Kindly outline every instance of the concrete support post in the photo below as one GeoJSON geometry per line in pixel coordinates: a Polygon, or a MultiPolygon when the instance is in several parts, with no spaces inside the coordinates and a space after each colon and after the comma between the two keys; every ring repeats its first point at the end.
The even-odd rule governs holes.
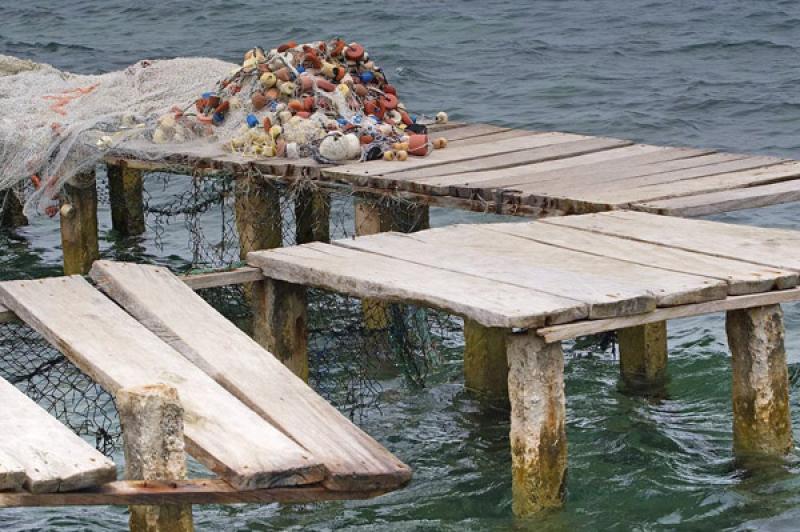
{"type": "Polygon", "coordinates": [[[9,189],[4,191],[0,192],[0,228],[15,228],[29,224],[27,218],[23,213],[23,204],[12,189],[9,189]]]}
{"type": "Polygon", "coordinates": [[[296,244],[302,244],[312,242],[330,242],[330,194],[317,188],[315,189],[303,189],[298,191],[295,198],[296,244]]]}
{"type": "Polygon", "coordinates": [[[130,168],[124,164],[107,166],[108,184],[113,229],[122,236],[130,236],[139,235],[145,232],[145,222],[143,192],[143,174],[141,170],[130,168]]]}
{"type": "MultiPolygon", "coordinates": [[[[186,464],[183,429],[183,410],[175,388],[164,384],[155,384],[120,390],[117,395],[116,402],[123,431],[126,478],[130,480],[182,480],[186,478],[186,464]]],[[[191,504],[143,506],[130,506],[130,531],[135,532],[189,532],[193,530],[191,504]]]]}
{"type": "Polygon", "coordinates": [[[98,228],[97,215],[97,193],[94,175],[94,171],[75,176],[72,183],[64,185],[64,199],[60,211],[60,219],[64,269],[65,275],[82,274],[88,273],[94,261],[99,258],[98,228]]]}
{"type": "Polygon", "coordinates": [[[235,208],[236,222],[240,245],[240,259],[245,260],[247,253],[251,251],[281,247],[282,243],[282,223],[280,203],[280,192],[275,183],[258,176],[242,176],[236,180],[235,189],[235,208]]]}
{"type": "Polygon", "coordinates": [[[650,395],[662,395],[667,381],[667,327],[666,322],[657,322],[619,330],[617,331],[620,353],[620,370],[624,388],[632,392],[650,395]]]}
{"type": "Polygon", "coordinates": [[[509,334],[506,341],[509,370],[508,387],[511,410],[511,423],[510,438],[512,458],[512,508],[515,515],[525,517],[545,509],[561,506],[565,486],[567,466],[567,445],[565,427],[564,360],[560,343],[547,343],[533,332],[518,334],[509,334]]]}
{"type": "MultiPolygon", "coordinates": [[[[384,232],[395,231],[407,233],[415,232],[429,228],[429,209],[427,205],[384,201],[365,197],[355,199],[355,231],[357,236],[365,236],[384,232]]],[[[371,299],[363,299],[362,304],[365,326],[369,329],[385,329],[389,323],[389,304],[383,301],[371,299]]]]}
{"type": "Polygon", "coordinates": [[[254,339],[262,346],[273,354],[298,376],[307,382],[309,374],[307,320],[307,301],[306,288],[303,286],[270,279],[254,283],[253,297],[254,327],[254,339]]]}
{"type": "Polygon", "coordinates": [[[729,311],[726,318],[726,329],[732,357],[733,389],[733,422],[734,450],[737,458],[746,462],[748,458],[781,457],[789,452],[793,445],[789,398],[788,370],[784,345],[784,329],[783,314],[779,304],[759,307],[729,311]]]}
{"type": "Polygon", "coordinates": [[[476,393],[482,398],[492,401],[506,401],[508,397],[508,362],[506,354],[506,339],[508,331],[506,329],[485,327],[472,320],[464,319],[464,335],[465,339],[464,362],[465,387],[476,393]]]}

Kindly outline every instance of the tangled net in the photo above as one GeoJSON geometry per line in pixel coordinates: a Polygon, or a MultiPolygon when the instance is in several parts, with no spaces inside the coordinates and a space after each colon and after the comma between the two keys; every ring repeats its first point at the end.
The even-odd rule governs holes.
{"type": "MultiPolygon", "coordinates": [[[[0,192],[12,190],[25,201],[25,215],[44,213],[55,215],[63,185],[75,176],[92,169],[111,149],[144,160],[158,158],[171,151],[189,151],[200,156],[220,156],[222,149],[249,157],[311,157],[323,163],[384,158],[402,160],[428,154],[433,147],[444,147],[446,140],[429,141],[425,124],[433,120],[410,115],[382,71],[360,44],[337,40],[300,45],[290,42],[267,52],[260,48],[249,49],[241,66],[206,58],[141,61],[121,71],[98,75],[76,75],[45,65],[0,55],[0,96],[5,103],[0,122],[0,192]]],[[[440,113],[437,120],[446,121],[446,114],[440,113]]]]}

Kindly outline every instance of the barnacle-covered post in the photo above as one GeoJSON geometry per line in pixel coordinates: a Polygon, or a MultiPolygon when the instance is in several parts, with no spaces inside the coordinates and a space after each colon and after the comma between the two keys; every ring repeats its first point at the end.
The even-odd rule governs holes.
{"type": "Polygon", "coordinates": [[[298,185],[295,196],[296,244],[302,244],[312,242],[330,242],[330,207],[331,195],[309,181],[298,185]]]}
{"type": "Polygon", "coordinates": [[[620,369],[623,386],[627,391],[648,395],[659,395],[663,394],[667,379],[667,363],[668,359],[667,338],[667,323],[663,321],[622,329],[617,332],[620,354],[620,369]]]}
{"type": "Polygon", "coordinates": [[[506,354],[507,344],[507,330],[502,328],[486,327],[470,319],[464,319],[464,337],[465,341],[464,358],[464,367],[465,387],[474,392],[483,399],[491,401],[508,401],[508,363],[506,354]]]}
{"type": "Polygon", "coordinates": [[[23,206],[21,201],[13,189],[10,188],[4,191],[0,191],[0,228],[14,228],[27,225],[28,221],[23,212],[23,206]]]}
{"type": "Polygon", "coordinates": [[[757,463],[759,458],[779,458],[787,454],[792,448],[793,444],[789,397],[788,371],[784,343],[784,330],[783,313],[779,304],[759,307],[729,311],[726,317],[726,326],[728,341],[732,356],[733,390],[733,429],[734,449],[737,459],[746,466],[757,463]]]}
{"type": "Polygon", "coordinates": [[[63,194],[63,200],[60,210],[60,221],[64,268],[65,275],[82,274],[87,274],[93,263],[99,256],[97,209],[97,196],[94,169],[74,176],[70,182],[64,185],[63,194]]]}
{"type": "Polygon", "coordinates": [[[511,408],[510,440],[512,457],[512,509],[516,516],[525,517],[545,509],[560,506],[562,502],[567,468],[567,447],[565,427],[565,400],[563,371],[564,361],[560,342],[547,343],[533,332],[509,333],[506,339],[509,371],[508,378],[508,389],[511,408]]]}
{"type": "MultiPolygon", "coordinates": [[[[187,475],[183,428],[183,411],[176,388],[165,384],[154,384],[119,390],[116,397],[123,433],[125,461],[125,475],[128,480],[163,481],[185,480],[187,475]]],[[[189,532],[194,529],[190,504],[172,504],[157,506],[131,506],[129,523],[131,532],[189,532]]]]}
{"type": "Polygon", "coordinates": [[[145,223],[143,193],[143,172],[138,169],[132,168],[123,161],[118,164],[108,164],[107,169],[109,194],[112,219],[112,228],[122,236],[131,236],[143,234],[145,230],[145,223]]]}

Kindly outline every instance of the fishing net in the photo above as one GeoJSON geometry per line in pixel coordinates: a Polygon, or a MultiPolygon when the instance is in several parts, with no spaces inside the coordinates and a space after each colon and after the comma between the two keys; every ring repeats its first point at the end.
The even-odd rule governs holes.
{"type": "MultiPolygon", "coordinates": [[[[8,56],[0,56],[0,94],[5,106],[0,122],[0,192],[11,190],[25,199],[25,214],[44,213],[56,215],[60,190],[73,177],[93,168],[109,151],[140,159],[161,159],[177,151],[197,157],[220,158],[228,153],[248,159],[312,157],[321,163],[382,158],[404,160],[410,155],[425,156],[433,147],[426,134],[425,120],[410,116],[384,74],[359,44],[335,40],[304,45],[289,43],[265,53],[260,47],[248,51],[241,66],[206,58],[141,61],[121,71],[98,75],[79,75],[8,56]]],[[[436,147],[444,147],[445,139],[437,139],[436,147]]]]}

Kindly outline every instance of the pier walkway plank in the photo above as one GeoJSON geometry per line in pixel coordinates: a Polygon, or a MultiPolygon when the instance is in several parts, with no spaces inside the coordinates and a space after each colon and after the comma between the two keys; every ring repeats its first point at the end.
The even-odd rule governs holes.
{"type": "Polygon", "coordinates": [[[249,253],[247,263],[262,269],[265,276],[299,284],[306,284],[361,297],[380,297],[422,304],[455,312],[488,327],[521,326],[519,299],[506,298],[515,289],[527,299],[527,328],[569,330],[572,324],[623,321],[628,326],[652,322],[652,315],[684,315],[687,309],[699,313],[731,308],[732,303],[764,302],[763,293],[779,301],[800,299],[797,288],[800,269],[800,232],[746,227],[626,211],[548,219],[535,222],[451,226],[408,234],[390,233],[249,253]],[[581,302],[565,313],[564,301],[581,302]],[[477,312],[481,306],[493,312],[477,312]]]}
{"type": "Polygon", "coordinates": [[[176,388],[185,411],[185,434],[187,451],[207,467],[239,489],[243,490],[312,483],[322,480],[325,473],[323,466],[312,455],[247,407],[174,349],[165,343],[79,276],[0,282],[0,302],[43,336],[84,372],[113,395],[121,388],[160,383],[170,384],[176,388]]]}
{"type": "Polygon", "coordinates": [[[404,162],[382,160],[326,166],[311,159],[249,158],[226,152],[215,146],[176,148],[147,143],[131,144],[127,152],[110,152],[105,159],[112,164],[124,163],[132,168],[171,171],[223,171],[238,175],[259,174],[287,182],[308,178],[322,185],[349,187],[356,192],[379,194],[394,193],[413,200],[446,207],[499,212],[536,217],[625,209],[684,216],[696,216],[800,200],[800,162],[773,157],[718,152],[710,149],[655,146],[625,140],[568,133],[520,130],[485,124],[450,123],[429,125],[431,138],[448,138],[449,146],[422,158],[413,157],[404,162]]]}
{"type": "Polygon", "coordinates": [[[165,268],[120,262],[97,261],[90,274],[100,288],[141,323],[193,363],[262,417],[266,419],[306,449],[326,467],[328,473],[322,484],[329,489],[344,491],[398,488],[411,478],[411,470],[364,432],[347,419],[278,360],[231,322],[221,315],[188,286],[165,268]]]}
{"type": "Polygon", "coordinates": [[[114,463],[74,433],[6,380],[0,378],[0,435],[0,489],[23,488],[32,493],[64,492],[93,487],[116,479],[116,467],[114,463]]]}

